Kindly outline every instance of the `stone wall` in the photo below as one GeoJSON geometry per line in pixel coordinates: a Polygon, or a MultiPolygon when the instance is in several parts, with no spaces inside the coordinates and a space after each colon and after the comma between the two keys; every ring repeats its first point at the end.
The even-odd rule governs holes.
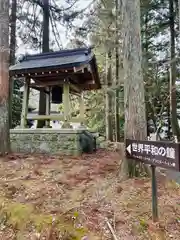
{"type": "Polygon", "coordinates": [[[29,153],[38,153],[59,154],[76,155],[80,155],[82,151],[79,142],[79,134],[83,131],[80,129],[11,129],[10,132],[11,148],[12,152],[29,153]]]}

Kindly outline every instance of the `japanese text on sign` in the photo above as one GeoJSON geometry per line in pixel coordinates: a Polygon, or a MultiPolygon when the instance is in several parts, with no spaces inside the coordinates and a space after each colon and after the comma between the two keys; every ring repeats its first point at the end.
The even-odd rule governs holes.
{"type": "Polygon", "coordinates": [[[163,164],[169,166],[175,167],[177,165],[173,162],[174,163],[165,160],[161,160],[153,159],[147,157],[139,156],[135,156],[135,158],[148,161],[152,163],[159,164],[163,164]]]}
{"type": "Polygon", "coordinates": [[[175,149],[172,147],[159,147],[149,144],[136,143],[132,143],[132,151],[135,152],[145,154],[149,154],[153,156],[161,156],[166,157],[171,159],[175,159],[175,149]]]}

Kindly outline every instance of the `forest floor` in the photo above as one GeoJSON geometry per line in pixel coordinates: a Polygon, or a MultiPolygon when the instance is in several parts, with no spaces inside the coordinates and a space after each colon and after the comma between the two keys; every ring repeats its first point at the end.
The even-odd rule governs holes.
{"type": "Polygon", "coordinates": [[[119,171],[120,159],[118,153],[99,150],[97,153],[90,155],[84,155],[81,157],[73,157],[61,156],[51,157],[39,155],[10,155],[0,161],[0,240],[61,240],[109,240],[113,239],[108,227],[107,220],[114,229],[118,240],[139,240],[160,239],[158,240],[180,239],[180,187],[173,182],[168,181],[163,177],[158,176],[158,196],[159,214],[160,220],[157,224],[153,224],[151,218],[151,183],[150,179],[130,179],[121,183],[118,176],[119,171]]]}

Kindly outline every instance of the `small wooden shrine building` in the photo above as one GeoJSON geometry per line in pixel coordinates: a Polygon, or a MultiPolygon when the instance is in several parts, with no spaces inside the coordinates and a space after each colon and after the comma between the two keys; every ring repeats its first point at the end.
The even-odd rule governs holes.
{"type": "Polygon", "coordinates": [[[15,132],[17,135],[19,130],[22,134],[26,132],[27,134],[33,131],[27,129],[27,120],[46,120],[46,128],[42,129],[33,129],[35,135],[38,131],[42,133],[49,132],[54,134],[52,129],[49,129],[49,121],[56,120],[64,121],[63,128],[69,131],[70,129],[70,122],[77,122],[84,123],[84,113],[83,92],[87,90],[93,90],[101,88],[95,56],[90,48],[81,48],[75,49],[65,50],[25,56],[15,65],[10,67],[10,76],[16,78],[24,78],[24,93],[22,109],[21,124],[20,129],[15,129],[11,131],[14,137],[15,132]],[[28,105],[30,88],[43,91],[46,95],[46,114],[33,116],[33,119],[28,119],[28,105]],[[74,94],[80,97],[80,118],[72,118],[70,110],[70,94],[74,94]],[[64,115],[51,115],[51,103],[63,104],[64,111],[64,115]]]}
{"type": "Polygon", "coordinates": [[[16,78],[24,78],[24,93],[22,113],[21,123],[21,127],[24,128],[26,127],[27,117],[27,113],[29,97],[29,89],[33,88],[37,90],[43,90],[46,94],[46,115],[33,116],[35,118],[30,120],[47,120],[46,126],[48,126],[48,120],[63,120],[68,123],[68,121],[78,121],[83,122],[84,115],[83,98],[83,94],[82,94],[84,90],[92,90],[100,88],[100,84],[96,62],[95,57],[90,48],[79,48],[81,49],[61,50],[63,51],[45,53],[41,54],[31,55],[24,56],[22,60],[15,65],[10,67],[10,75],[16,78]],[[80,119],[72,119],[70,115],[70,101],[69,94],[77,94],[80,98],[80,119]],[[61,117],[50,115],[50,102],[59,104],[63,102],[64,110],[64,120],[61,115],[61,117]]]}

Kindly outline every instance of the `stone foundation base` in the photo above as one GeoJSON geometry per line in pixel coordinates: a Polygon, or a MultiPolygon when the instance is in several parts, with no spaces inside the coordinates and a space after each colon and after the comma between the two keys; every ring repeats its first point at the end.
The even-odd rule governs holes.
{"type": "Polygon", "coordinates": [[[42,128],[44,129],[11,129],[10,132],[11,148],[12,152],[19,153],[37,153],[58,154],[75,155],[79,155],[83,152],[82,151],[79,141],[79,136],[83,130],[79,129],[48,129],[42,128]]]}

